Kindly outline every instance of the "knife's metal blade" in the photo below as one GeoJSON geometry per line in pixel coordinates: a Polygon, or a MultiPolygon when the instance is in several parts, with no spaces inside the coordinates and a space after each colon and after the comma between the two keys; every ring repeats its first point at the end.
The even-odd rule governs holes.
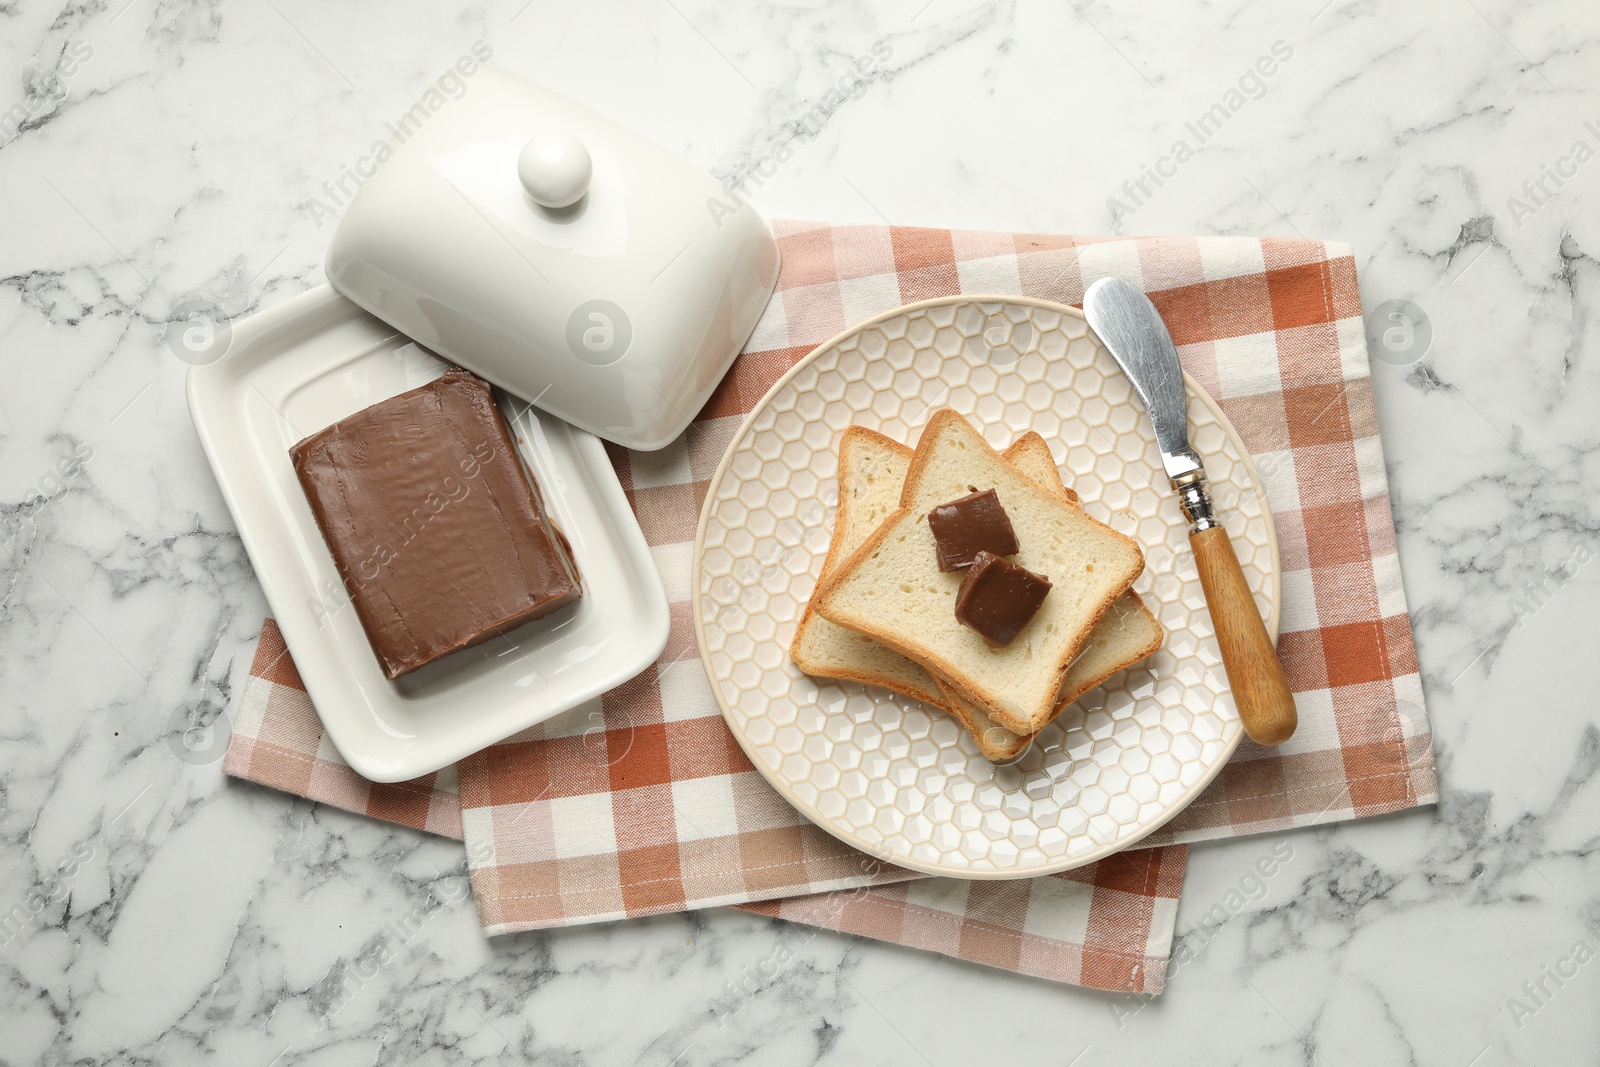
{"type": "Polygon", "coordinates": [[[1180,363],[1171,337],[1159,313],[1146,295],[1129,283],[1119,278],[1106,278],[1092,284],[1085,294],[1083,309],[1090,326],[1121,367],[1141,398],[1153,425],[1167,475],[1171,480],[1203,469],[1198,456],[1189,443],[1187,428],[1187,397],[1180,363]]]}

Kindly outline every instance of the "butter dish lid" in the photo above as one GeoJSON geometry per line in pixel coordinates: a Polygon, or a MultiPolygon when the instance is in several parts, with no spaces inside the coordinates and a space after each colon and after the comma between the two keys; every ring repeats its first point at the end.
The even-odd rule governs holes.
{"type": "Polygon", "coordinates": [[[770,229],[758,213],[698,167],[585,106],[501,69],[485,66],[455,81],[463,90],[434,109],[422,102],[392,127],[394,148],[355,195],[333,238],[326,264],[330,284],[370,313],[461,366],[565,421],[629,448],[656,449],[675,440],[702,407],[749,337],[776,284],[779,254],[770,229]]]}

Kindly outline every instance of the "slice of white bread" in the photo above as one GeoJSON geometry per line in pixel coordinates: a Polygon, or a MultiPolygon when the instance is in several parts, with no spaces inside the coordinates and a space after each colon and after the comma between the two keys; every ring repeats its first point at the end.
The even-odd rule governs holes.
{"type": "MultiPolygon", "coordinates": [[[[811,675],[851,680],[886,688],[948,712],[965,725],[982,753],[991,760],[1012,758],[1025,748],[1029,739],[1000,726],[982,708],[933,677],[919,665],[874,640],[826,620],[808,603],[795,630],[790,656],[801,670],[811,675]]],[[[833,534],[819,580],[825,580],[897,507],[913,450],[873,430],[855,425],[846,429],[839,444],[838,503],[833,534]]],[[[1006,454],[1030,454],[1031,475],[1067,500],[1076,501],[1076,493],[1061,484],[1046,442],[1035,433],[1018,440],[1006,454]]]]}
{"type": "MultiPolygon", "coordinates": [[[[854,425],[844,431],[839,445],[838,496],[834,530],[818,582],[825,581],[897,507],[912,450],[875,431],[854,425]]],[[[795,630],[790,656],[804,673],[880,686],[955,714],[932,677],[921,666],[874,640],[821,618],[809,602],[795,630]]]]}
{"type": "MultiPolygon", "coordinates": [[[[1111,604],[1079,651],[1064,679],[1055,710],[1058,714],[1084,693],[1094,688],[1116,673],[1152,655],[1164,640],[1164,629],[1136,592],[1129,588],[1111,604]]],[[[1060,476],[1047,442],[1037,433],[1029,432],[1016,440],[1003,455],[1015,468],[1048,490],[1060,484],[1060,476]]],[[[1074,490],[1066,489],[1070,502],[1076,504],[1079,498],[1074,490]]]]}
{"type": "MultiPolygon", "coordinates": [[[[838,626],[817,614],[808,602],[791,643],[791,659],[807,674],[851,680],[886,688],[948,712],[969,729],[982,753],[991,760],[1011,759],[1025,748],[1029,740],[999,725],[982,708],[927,673],[921,666],[870,638],[838,626]]],[[[853,425],[845,430],[839,446],[838,501],[834,529],[819,581],[828,577],[897,507],[913,450],[873,430],[853,425]]],[[[1061,484],[1046,442],[1034,433],[1016,441],[1005,455],[1030,455],[1031,474],[1067,500],[1076,501],[1076,492],[1061,484]]]]}
{"type": "MultiPolygon", "coordinates": [[[[1152,655],[1163,644],[1164,630],[1137,593],[1130,589],[1116,599],[1095,626],[1068,670],[1047,724],[1084,694],[1114,675],[1152,655]]],[[[1035,735],[1022,735],[1008,729],[944,678],[934,678],[950,711],[971,730],[985,756],[992,760],[1013,758],[1025,749],[1035,735]]],[[[1070,502],[1077,503],[1077,493],[1063,485],[1048,444],[1039,434],[1031,431],[1016,440],[1002,455],[1021,473],[1070,502]]]]}
{"type": "MultiPolygon", "coordinates": [[[[890,689],[947,711],[967,727],[982,753],[991,760],[1011,759],[1022,752],[1033,738],[1010,731],[948,683],[931,676],[916,663],[876,642],[819,617],[808,604],[796,629],[790,655],[807,674],[853,680],[890,689]]],[[[820,576],[827,577],[896,507],[913,450],[865,427],[850,427],[841,438],[838,483],[839,500],[833,536],[820,576]]],[[[1056,715],[1107,678],[1147,657],[1160,645],[1164,632],[1136,593],[1129,590],[1112,605],[1068,673],[1055,710],[1056,715]]],[[[1024,474],[1069,502],[1077,502],[1077,493],[1061,482],[1047,441],[1031,431],[1016,440],[1002,455],[1024,474]]]]}
{"type": "Polygon", "coordinates": [[[1063,682],[1054,713],[1058,714],[1084,694],[1117,673],[1149,657],[1161,647],[1165,634],[1158,620],[1138,595],[1130,589],[1112,603],[1081,647],[1063,682]]]}
{"type": "Polygon", "coordinates": [[[875,639],[948,680],[1004,726],[1019,734],[1031,734],[1050,720],[1067,671],[1097,621],[1143,569],[1143,553],[1131,539],[1090,518],[1075,505],[1057,497],[1007,463],[959,414],[946,408],[933,415],[911,460],[899,506],[853,554],[821,581],[811,603],[823,618],[875,639]],[[961,573],[938,571],[926,513],[934,506],[978,490],[995,488],[1022,545],[1013,561],[1052,580],[1053,588],[1035,617],[1011,645],[996,648],[955,619],[953,605],[961,573]]]}
{"type": "MultiPolygon", "coordinates": [[[[1012,759],[1023,752],[1032,741],[1036,733],[1018,733],[1001,724],[980,704],[975,702],[946,679],[933,675],[949,712],[962,722],[973,736],[981,753],[992,761],[1012,759]]],[[[1047,442],[1035,432],[1029,432],[1016,440],[1003,454],[1019,471],[1063,500],[1073,504],[1077,503],[1077,492],[1062,483],[1047,442]]]]}

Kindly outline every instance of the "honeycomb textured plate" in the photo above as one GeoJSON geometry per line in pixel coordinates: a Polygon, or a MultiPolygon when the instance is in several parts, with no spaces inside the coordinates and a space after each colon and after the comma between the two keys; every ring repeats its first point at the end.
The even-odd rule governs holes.
{"type": "MultiPolygon", "coordinates": [[[[1077,867],[1129,846],[1178,813],[1216,774],[1242,738],[1180,511],[1162,472],[1153,430],[1126,379],[1075,309],[1021,298],[953,297],[909,306],[865,322],[819,348],[785,375],[746,419],[710,484],[696,544],[695,615],[704,662],[727,721],[754,764],[786,799],[836,837],[890,862],[929,873],[971,878],[1028,877],[1077,867]],[[1029,429],[1041,433],[1088,513],[1141,542],[1147,567],[1135,586],[1168,631],[1163,647],[1152,658],[1108,680],[1058,717],[1023,755],[1005,765],[991,764],[955,719],[907,698],[870,687],[810,678],[792,665],[787,648],[827,552],[836,497],[837,443],[847,425],[861,424],[913,445],[930,414],[942,406],[962,412],[998,450],[1029,429]]],[[[1211,399],[1190,380],[1191,439],[1204,458],[1215,501],[1272,634],[1277,630],[1279,591],[1277,549],[1270,516],[1248,453],[1211,399]]]]}

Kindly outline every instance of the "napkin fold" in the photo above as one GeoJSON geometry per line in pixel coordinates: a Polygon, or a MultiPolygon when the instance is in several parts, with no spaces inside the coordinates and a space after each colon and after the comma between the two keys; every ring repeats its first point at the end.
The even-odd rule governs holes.
{"type": "Polygon", "coordinates": [[[572,712],[472,756],[449,773],[387,787],[366,782],[347,768],[327,741],[270,619],[234,720],[227,773],[387,820],[465,839],[475,898],[485,930],[494,934],[727,904],[1074,984],[1158,993],[1165,975],[1186,853],[1182,843],[1396,811],[1436,800],[1431,743],[1395,547],[1353,261],[1345,245],[1246,238],[1078,238],[779,222],[783,263],[777,292],[732,372],[684,435],[661,452],[609,451],[667,585],[673,628],[663,657],[637,679],[572,712]],[[692,543],[708,480],[744,416],[789,366],[852,323],[907,302],[958,293],[1020,294],[1077,304],[1092,281],[1115,274],[1142,286],[1164,314],[1186,368],[1219,401],[1255,458],[1275,521],[1282,563],[1283,607],[1279,648],[1301,716],[1295,739],[1271,751],[1245,741],[1206,793],[1141,847],[1068,874],[1002,883],[924,877],[850,848],[803,819],[763,781],[726,728],[697,655],[690,604],[692,543]]]}

